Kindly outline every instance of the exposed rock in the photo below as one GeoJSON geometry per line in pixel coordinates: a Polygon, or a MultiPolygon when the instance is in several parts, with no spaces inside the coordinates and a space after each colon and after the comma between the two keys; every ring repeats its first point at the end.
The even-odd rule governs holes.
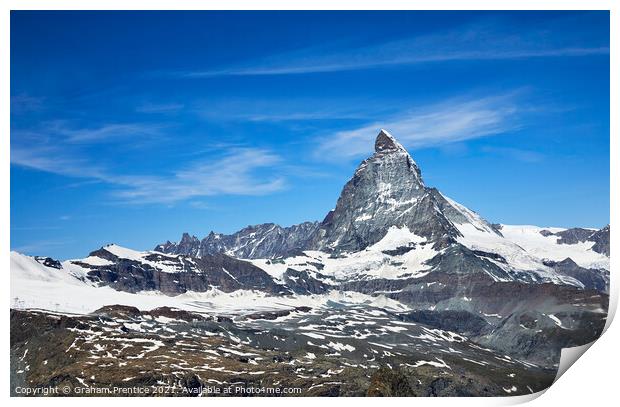
{"type": "MultiPolygon", "coordinates": [[[[300,271],[288,268],[283,275],[283,279],[287,287],[297,294],[322,294],[335,287],[320,280],[312,276],[307,271],[300,271]]],[[[328,277],[318,274],[317,277],[324,279],[328,277]]]]}
{"type": "Polygon", "coordinates": [[[417,310],[402,314],[399,314],[403,321],[409,321],[421,323],[433,327],[445,330],[456,332],[470,336],[478,336],[491,330],[492,326],[483,318],[470,312],[465,311],[447,310],[442,311],[424,310],[417,310]]]}
{"type": "Polygon", "coordinates": [[[331,251],[358,251],[381,240],[391,227],[407,227],[411,232],[437,242],[443,238],[461,236],[454,225],[441,211],[441,206],[450,206],[442,196],[424,185],[419,168],[407,151],[386,132],[382,130],[377,138],[374,155],[360,163],[351,180],[345,185],[337,202],[335,209],[328,214],[309,242],[309,248],[331,251]]]}
{"type": "Polygon", "coordinates": [[[547,261],[544,263],[560,274],[572,277],[581,282],[585,288],[600,291],[605,293],[609,293],[609,271],[602,269],[590,269],[578,266],[571,258],[567,258],[559,262],[547,261]]]}
{"type": "Polygon", "coordinates": [[[574,244],[587,241],[594,231],[580,228],[572,228],[559,232],[555,233],[555,235],[559,236],[558,243],[561,244],[574,244]]]}
{"type": "Polygon", "coordinates": [[[468,209],[444,197],[437,189],[426,187],[422,179],[420,169],[404,147],[385,130],[381,130],[375,141],[375,153],[359,165],[352,178],[344,187],[334,209],[327,214],[321,223],[306,222],[286,228],[270,223],[247,227],[231,235],[211,233],[201,241],[185,233],[178,244],[167,242],[157,246],[154,250],[172,254],[181,254],[199,257],[208,254],[225,253],[238,258],[273,258],[290,255],[300,249],[314,249],[337,252],[361,250],[381,240],[392,227],[407,228],[418,236],[425,237],[441,249],[461,235],[455,224],[471,223],[476,228],[501,235],[499,229],[468,209]]]}
{"type": "Polygon", "coordinates": [[[291,310],[286,310],[266,311],[248,314],[243,317],[247,319],[258,320],[274,320],[280,317],[287,316],[294,312],[298,312],[302,313],[309,312],[312,308],[303,306],[301,307],[296,307],[291,310]]]}
{"type": "Polygon", "coordinates": [[[53,259],[49,257],[35,256],[35,260],[40,263],[46,266],[51,268],[62,269],[62,264],[57,260],[53,259]]]}
{"type": "Polygon", "coordinates": [[[91,253],[91,257],[95,256],[110,261],[110,265],[95,265],[77,262],[73,262],[90,270],[87,275],[88,279],[102,285],[107,285],[115,289],[134,293],[141,291],[160,291],[165,294],[172,295],[180,294],[188,291],[203,292],[216,288],[225,292],[230,292],[241,289],[253,289],[275,294],[285,294],[291,292],[277,283],[263,270],[246,261],[239,260],[223,254],[208,255],[198,258],[179,256],[171,257],[156,253],[147,254],[143,261],[133,259],[121,258],[104,248],[91,253]],[[174,272],[161,270],[155,266],[158,262],[169,268],[174,267],[174,272]]]}
{"type": "Polygon", "coordinates": [[[181,254],[196,257],[221,253],[225,253],[234,257],[251,259],[258,258],[275,258],[289,255],[297,249],[304,247],[308,238],[318,226],[318,222],[306,222],[288,227],[283,227],[271,223],[249,226],[231,235],[226,235],[212,232],[202,240],[184,233],[182,239],[178,244],[169,242],[156,246],[154,250],[170,254],[181,254]]]}
{"type": "MultiPolygon", "coordinates": [[[[542,390],[553,382],[554,371],[514,363],[498,353],[475,346],[465,338],[460,341],[450,340],[446,331],[432,330],[418,324],[392,325],[393,316],[385,315],[379,327],[373,315],[378,310],[368,309],[369,314],[358,308],[314,313],[293,312],[285,320],[251,319],[229,322],[172,320],[164,322],[146,315],[128,321],[86,316],[62,316],[36,311],[11,311],[11,338],[12,386],[24,384],[32,388],[58,387],[72,396],[91,395],[83,392],[104,389],[141,389],[157,396],[269,396],[274,394],[247,391],[258,388],[299,388],[301,393],[274,395],[291,396],[460,396],[506,395],[505,389],[515,387],[514,396],[542,390]],[[326,317],[348,320],[355,317],[356,327],[344,327],[343,337],[313,338],[310,345],[302,327],[327,334],[337,326],[326,317]],[[398,348],[392,352],[356,337],[355,329],[372,335],[371,343],[385,337],[383,326],[400,326],[400,330],[389,335],[398,348]],[[235,385],[232,394],[224,391],[232,381],[235,385]],[[334,346],[341,347],[338,357],[334,357],[334,346]]],[[[128,391],[127,396],[145,395],[128,391]]]]}
{"type": "Polygon", "coordinates": [[[559,237],[556,243],[563,244],[575,244],[585,242],[595,242],[591,249],[594,251],[605,255],[609,257],[610,255],[610,224],[596,231],[580,228],[572,228],[554,233],[545,229],[539,232],[545,237],[554,235],[559,237]]]}
{"type": "Polygon", "coordinates": [[[159,317],[163,317],[177,320],[181,320],[189,322],[196,321],[203,321],[209,319],[202,315],[187,311],[169,307],[159,307],[144,313],[156,318],[159,317]]]}
{"type": "Polygon", "coordinates": [[[374,373],[374,374],[371,378],[371,382],[367,394],[368,396],[395,397],[405,397],[415,395],[415,391],[410,382],[409,377],[398,369],[392,369],[387,367],[383,367],[374,373]]]}
{"type": "Polygon", "coordinates": [[[399,256],[409,252],[415,249],[416,248],[416,244],[412,244],[408,246],[401,246],[397,247],[394,249],[383,250],[382,253],[392,256],[399,256]]]}
{"type": "Polygon", "coordinates": [[[93,314],[98,315],[105,315],[111,317],[119,318],[136,317],[140,316],[142,313],[138,308],[131,306],[121,305],[115,304],[117,305],[110,305],[104,306],[94,311],[93,314]]]}
{"type": "Polygon", "coordinates": [[[596,242],[591,249],[599,253],[604,254],[609,257],[610,255],[610,225],[608,225],[603,228],[593,233],[589,238],[589,240],[596,242]]]}

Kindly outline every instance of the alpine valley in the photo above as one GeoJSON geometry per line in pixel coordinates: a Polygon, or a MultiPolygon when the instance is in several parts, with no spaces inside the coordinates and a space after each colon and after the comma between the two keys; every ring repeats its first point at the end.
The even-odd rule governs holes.
{"type": "Polygon", "coordinates": [[[164,242],[150,251],[137,251],[111,244],[95,250],[83,259],[61,261],[11,252],[11,388],[21,385],[33,388],[67,387],[76,395],[113,388],[140,388],[155,395],[412,396],[511,396],[537,392],[549,387],[555,377],[562,348],[582,345],[597,339],[605,325],[608,307],[610,250],[608,225],[601,229],[571,229],[493,224],[424,183],[420,169],[406,150],[384,129],[376,138],[374,154],[362,162],[343,189],[334,209],[320,222],[307,222],[287,227],[271,224],[251,225],[229,236],[212,232],[202,239],[184,234],[179,242],[164,242]]]}

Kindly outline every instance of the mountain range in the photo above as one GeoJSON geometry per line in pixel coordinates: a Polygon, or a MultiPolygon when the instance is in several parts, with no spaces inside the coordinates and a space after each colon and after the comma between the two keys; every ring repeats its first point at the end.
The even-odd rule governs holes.
{"type": "MultiPolygon", "coordinates": [[[[323,220],[284,227],[270,223],[247,227],[230,235],[212,232],[202,239],[185,233],[177,243],[166,241],[150,251],[136,251],[112,244],[101,247],[84,258],[64,261],[11,253],[12,320],[17,324],[39,323],[50,328],[45,332],[61,343],[69,333],[58,327],[48,313],[75,314],[67,325],[81,324],[102,332],[101,315],[127,328],[132,338],[148,336],[154,341],[166,332],[165,319],[147,328],[133,329],[126,324],[150,324],[153,309],[165,308],[173,320],[200,320],[205,332],[219,332],[229,341],[247,334],[245,354],[277,349],[279,358],[316,368],[320,359],[330,371],[358,369],[339,384],[326,385],[320,374],[307,376],[303,387],[350,394],[395,394],[392,385],[402,379],[407,383],[405,395],[483,395],[513,395],[536,391],[551,383],[562,347],[582,345],[597,338],[606,322],[609,287],[609,224],[601,229],[535,227],[494,224],[424,183],[420,168],[404,147],[386,130],[379,131],[373,155],[362,161],[343,189],[334,207],[323,220]],[[291,343],[266,343],[257,332],[288,338],[291,343]],[[519,375],[518,379],[494,379],[479,369],[490,368],[489,372],[519,375]],[[412,380],[423,365],[430,382],[418,384],[412,380]],[[333,353],[349,362],[332,365],[326,362],[333,353]],[[360,365],[377,366],[367,375],[360,365]],[[462,382],[455,370],[476,383],[462,382]],[[447,383],[438,384],[435,379],[444,373],[447,383]],[[341,384],[353,380],[362,380],[353,387],[341,384]],[[396,363],[401,369],[381,370],[396,363]],[[179,318],[181,310],[193,316],[179,318]],[[305,353],[315,356],[302,362],[305,353]],[[343,325],[325,322],[343,320],[343,325]]],[[[20,326],[21,335],[12,342],[12,356],[28,351],[39,335],[20,326]]],[[[253,367],[244,374],[255,381],[276,366],[264,367],[259,359],[253,359],[253,367]]],[[[48,368],[35,369],[36,360],[27,365],[41,385],[53,380],[48,368]]],[[[34,376],[22,368],[13,379],[26,380],[34,376]]],[[[236,352],[219,352],[218,357],[229,358],[236,352]]],[[[107,379],[113,383],[122,382],[120,376],[107,379]]],[[[59,360],[55,369],[69,368],[59,360]]]]}

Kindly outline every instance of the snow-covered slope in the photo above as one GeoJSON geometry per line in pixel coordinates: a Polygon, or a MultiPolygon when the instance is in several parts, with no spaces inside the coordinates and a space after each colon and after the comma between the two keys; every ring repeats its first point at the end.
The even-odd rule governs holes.
{"type": "Polygon", "coordinates": [[[570,258],[579,265],[586,268],[601,268],[609,270],[610,258],[591,249],[594,243],[589,241],[572,244],[558,244],[559,237],[554,235],[546,236],[540,232],[544,230],[555,232],[567,230],[562,228],[544,228],[533,226],[511,225],[501,225],[502,236],[475,228],[470,224],[456,225],[463,236],[458,239],[459,242],[472,249],[486,251],[502,255],[512,267],[522,270],[544,270],[543,260],[550,260],[558,261],[570,258]]]}
{"type": "Polygon", "coordinates": [[[568,230],[564,228],[543,228],[535,226],[523,225],[502,225],[501,231],[506,239],[518,245],[531,255],[539,259],[547,259],[559,261],[570,258],[579,265],[586,268],[602,268],[608,270],[610,269],[610,258],[591,249],[595,243],[591,241],[580,242],[573,244],[561,244],[557,242],[561,239],[558,236],[550,235],[545,236],[542,231],[547,230],[555,233],[568,230]]]}
{"type": "Polygon", "coordinates": [[[456,225],[463,236],[458,238],[458,242],[472,250],[498,254],[505,260],[505,262],[492,260],[496,265],[511,274],[517,275],[525,272],[536,275],[543,280],[555,283],[561,283],[582,286],[581,284],[572,278],[563,276],[558,274],[549,267],[543,264],[543,258],[539,258],[527,251],[516,243],[505,237],[491,232],[478,229],[470,224],[456,225]]]}
{"type": "Polygon", "coordinates": [[[477,230],[481,232],[486,232],[492,234],[499,235],[498,231],[477,213],[469,209],[463,205],[453,200],[442,194],[441,195],[455,211],[444,209],[444,212],[450,221],[458,225],[468,225],[472,226],[477,230]]]}
{"type": "Polygon", "coordinates": [[[166,254],[155,251],[137,251],[114,244],[109,244],[99,250],[99,255],[91,255],[84,259],[76,259],[63,262],[63,266],[67,266],[79,264],[95,266],[104,266],[115,263],[109,259],[114,258],[134,261],[166,273],[174,273],[181,272],[194,265],[194,262],[189,257],[177,255],[166,254]],[[108,252],[111,256],[104,254],[108,252]]]}
{"type": "Polygon", "coordinates": [[[256,259],[251,262],[261,268],[277,280],[282,281],[284,272],[289,269],[310,272],[313,278],[332,284],[345,281],[366,280],[377,278],[393,279],[421,277],[427,274],[429,267],[425,263],[439,253],[427,239],[411,232],[405,227],[401,228],[391,227],[383,239],[371,246],[361,251],[333,256],[322,251],[308,250],[299,255],[274,261],[270,259],[256,259]]]}
{"type": "Polygon", "coordinates": [[[257,290],[239,290],[229,293],[214,289],[204,292],[188,292],[175,296],[169,296],[157,291],[146,291],[131,293],[115,290],[107,286],[97,286],[87,280],[83,280],[82,269],[68,261],[63,263],[63,267],[59,269],[43,266],[32,257],[11,251],[11,307],[21,309],[44,309],[57,312],[83,314],[92,312],[105,305],[116,304],[134,306],[144,311],[165,306],[199,312],[218,314],[241,314],[259,311],[287,309],[302,306],[321,307],[329,303],[378,305],[384,308],[403,311],[409,308],[398,302],[382,297],[374,297],[360,293],[334,291],[321,295],[305,295],[273,296],[257,290]]]}
{"type": "Polygon", "coordinates": [[[114,290],[108,287],[97,287],[83,278],[83,268],[72,266],[70,262],[66,262],[61,269],[47,267],[41,264],[31,257],[15,252],[10,253],[10,264],[11,306],[15,308],[38,308],[61,312],[82,313],[91,312],[103,305],[117,303],[131,305],[137,304],[157,306],[160,302],[148,300],[157,298],[153,295],[145,296],[138,296],[114,290]]]}

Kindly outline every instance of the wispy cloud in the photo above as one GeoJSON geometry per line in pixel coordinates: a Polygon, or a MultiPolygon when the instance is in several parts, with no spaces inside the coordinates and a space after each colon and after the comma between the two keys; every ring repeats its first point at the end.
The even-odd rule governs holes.
{"type": "Polygon", "coordinates": [[[170,204],[194,198],[222,195],[260,195],[273,193],[286,187],[284,176],[274,175],[257,175],[259,169],[276,167],[281,161],[280,157],[266,149],[248,148],[233,148],[218,158],[204,158],[194,161],[185,167],[164,175],[148,175],[116,174],[111,167],[93,165],[89,160],[76,157],[65,157],[62,148],[46,147],[13,147],[11,153],[11,164],[70,177],[94,180],[113,186],[115,200],[126,203],[159,203],[170,204]]]}
{"type": "Polygon", "coordinates": [[[48,134],[61,137],[65,143],[99,143],[116,142],[120,139],[132,139],[135,141],[139,139],[160,137],[165,126],[161,124],[135,123],[112,123],[97,127],[85,128],[72,128],[66,122],[58,121],[49,124],[46,130],[48,134]]]}
{"type": "MultiPolygon", "coordinates": [[[[209,151],[193,154],[191,160],[171,158],[165,167],[148,175],[139,175],[139,166],[132,170],[123,169],[124,158],[107,153],[102,155],[97,154],[98,146],[106,141],[114,144],[116,150],[127,151],[139,138],[160,137],[162,125],[137,123],[123,124],[106,124],[90,128],[81,128],[63,121],[58,121],[33,130],[13,130],[11,136],[11,164],[23,167],[78,179],[80,184],[94,182],[111,186],[113,201],[128,203],[162,203],[169,204],[190,199],[218,195],[258,195],[272,193],[285,187],[284,177],[276,174],[278,166],[284,167],[279,156],[269,150],[231,145],[212,146],[209,151]]],[[[128,159],[139,163],[139,158],[129,154],[128,159]]]]}
{"type": "Polygon", "coordinates": [[[168,74],[181,78],[204,78],[222,76],[241,76],[286,75],[348,71],[400,65],[410,65],[458,61],[506,60],[534,58],[579,57],[609,54],[609,47],[604,44],[599,46],[583,45],[578,40],[558,42],[549,40],[546,32],[529,32],[525,35],[508,34],[494,27],[473,26],[461,30],[435,34],[422,35],[412,38],[386,42],[369,46],[355,46],[338,49],[316,46],[267,57],[244,64],[216,69],[177,71],[168,74]]]}
{"type": "Polygon", "coordinates": [[[519,148],[507,147],[500,147],[486,146],[481,149],[487,153],[500,155],[506,157],[508,157],[512,159],[529,163],[533,163],[542,161],[546,157],[542,153],[535,151],[528,150],[519,148]]]}
{"type": "Polygon", "coordinates": [[[42,240],[38,241],[35,241],[29,244],[17,246],[18,247],[11,247],[11,250],[31,255],[42,255],[48,252],[52,249],[56,248],[61,247],[68,244],[74,243],[74,240],[42,240]]]}
{"type": "Polygon", "coordinates": [[[11,164],[23,167],[65,176],[80,178],[89,178],[99,180],[103,180],[106,176],[106,172],[104,167],[94,164],[92,160],[74,155],[68,155],[64,148],[60,145],[40,144],[20,144],[12,141],[10,159],[11,164]]]}
{"type": "Polygon", "coordinates": [[[285,188],[284,178],[280,176],[273,176],[266,180],[256,176],[255,171],[261,168],[272,167],[280,162],[280,157],[266,150],[252,148],[230,150],[225,156],[217,160],[212,160],[197,162],[168,176],[152,176],[148,177],[124,176],[111,180],[124,188],[115,194],[122,200],[137,203],[172,203],[193,198],[218,195],[261,195],[275,192],[285,188]]]}
{"type": "Polygon", "coordinates": [[[26,112],[40,110],[44,105],[45,99],[41,97],[37,97],[33,96],[23,93],[11,96],[10,101],[10,108],[12,114],[21,114],[26,112]]]}
{"type": "Polygon", "coordinates": [[[142,113],[175,113],[181,110],[185,107],[184,104],[178,103],[145,103],[137,107],[136,106],[136,111],[142,113]]]}
{"type": "Polygon", "coordinates": [[[436,146],[504,133],[517,129],[519,125],[516,119],[518,111],[512,94],[466,100],[449,100],[426,107],[404,111],[383,121],[378,121],[350,130],[341,131],[321,139],[316,152],[317,157],[334,160],[354,158],[368,154],[372,149],[374,138],[381,127],[387,129],[408,147],[416,148],[436,146]]]}
{"type": "Polygon", "coordinates": [[[323,98],[296,96],[289,98],[273,98],[263,99],[259,97],[249,98],[234,98],[202,100],[195,104],[191,110],[198,116],[209,121],[228,122],[226,121],[237,122],[242,121],[246,122],[267,123],[313,122],[332,120],[366,120],[370,117],[379,117],[390,111],[394,111],[395,103],[386,101],[379,105],[370,98],[359,97],[355,98],[345,97],[327,99],[323,98]]]}

